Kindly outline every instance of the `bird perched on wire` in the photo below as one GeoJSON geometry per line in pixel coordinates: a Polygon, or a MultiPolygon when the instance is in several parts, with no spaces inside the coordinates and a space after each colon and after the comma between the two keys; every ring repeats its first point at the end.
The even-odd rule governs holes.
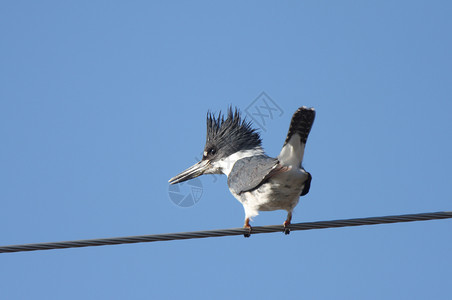
{"type": "Polygon", "coordinates": [[[266,155],[262,147],[262,143],[259,133],[251,127],[251,123],[242,118],[237,108],[233,110],[230,106],[226,117],[220,113],[216,116],[208,111],[207,118],[207,134],[206,143],[201,161],[177,175],[169,180],[169,184],[176,184],[206,174],[225,174],[228,178],[227,182],[230,191],[235,198],[242,203],[245,211],[245,221],[244,228],[248,229],[244,237],[249,237],[252,231],[250,224],[251,218],[257,216],[259,211],[287,210],[287,217],[284,223],[284,233],[288,234],[293,211],[300,198],[309,192],[312,178],[311,174],[303,168],[302,163],[306,142],[315,118],[315,112],[314,108],[300,107],[293,115],[287,136],[281,151],[277,158],[273,158],[266,155]]]}

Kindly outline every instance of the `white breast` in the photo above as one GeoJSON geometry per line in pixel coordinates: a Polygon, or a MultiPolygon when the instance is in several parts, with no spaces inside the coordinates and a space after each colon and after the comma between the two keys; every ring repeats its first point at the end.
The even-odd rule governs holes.
{"type": "Polygon", "coordinates": [[[294,207],[298,204],[299,198],[305,182],[308,177],[307,173],[302,169],[296,168],[292,168],[290,171],[276,175],[263,184],[258,188],[249,192],[245,192],[239,195],[238,195],[231,191],[235,198],[239,200],[244,207],[246,215],[251,218],[258,215],[258,211],[270,211],[282,209],[288,211],[292,211],[294,207]]]}

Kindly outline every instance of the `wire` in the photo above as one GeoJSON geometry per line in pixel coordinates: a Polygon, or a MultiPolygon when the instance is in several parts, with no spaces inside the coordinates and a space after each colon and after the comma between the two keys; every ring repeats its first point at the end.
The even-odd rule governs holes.
{"type": "MultiPolygon", "coordinates": [[[[240,228],[234,228],[230,229],[210,230],[203,231],[187,232],[134,236],[110,238],[93,239],[70,241],[16,245],[0,246],[0,253],[21,252],[28,251],[73,248],[95,246],[126,244],[146,242],[151,242],[177,240],[214,237],[242,235],[250,232],[248,229],[240,228]]],[[[332,228],[356,226],[382,224],[406,222],[421,221],[452,218],[452,211],[440,212],[398,215],[378,217],[359,218],[338,220],[298,223],[289,225],[290,231],[332,228]]],[[[284,229],[283,225],[265,226],[253,227],[251,233],[254,234],[278,232],[282,232],[284,229]]]]}

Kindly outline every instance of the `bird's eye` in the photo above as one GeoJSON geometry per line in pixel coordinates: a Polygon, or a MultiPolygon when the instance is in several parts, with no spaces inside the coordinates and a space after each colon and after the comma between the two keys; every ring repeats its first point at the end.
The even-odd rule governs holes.
{"type": "Polygon", "coordinates": [[[216,153],[216,149],[215,148],[211,148],[208,152],[209,155],[215,155],[216,153]]]}

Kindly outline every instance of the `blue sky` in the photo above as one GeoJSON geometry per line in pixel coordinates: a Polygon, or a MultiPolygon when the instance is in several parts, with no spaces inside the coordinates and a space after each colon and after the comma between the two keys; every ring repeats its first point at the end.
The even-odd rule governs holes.
{"type": "MultiPolygon", "coordinates": [[[[275,157],[281,149],[293,112],[301,105],[316,107],[317,116],[306,150],[304,165],[313,177],[311,190],[294,211],[294,222],[452,210],[451,180],[452,154],[452,35],[451,4],[447,1],[235,1],[231,2],[189,1],[154,2],[144,1],[5,1],[0,12],[0,233],[0,245],[240,227],[244,216],[242,206],[229,194],[225,177],[201,177],[202,196],[195,205],[183,208],[171,202],[167,180],[195,162],[205,143],[205,112],[225,110],[229,104],[244,110],[264,91],[283,112],[268,119],[261,133],[267,154],[275,157]]],[[[233,237],[8,254],[0,254],[0,288],[3,299],[175,299],[179,298],[224,299],[404,299],[449,298],[452,281],[452,257],[451,220],[322,230],[253,236],[249,239],[233,237]]],[[[283,211],[264,212],[254,220],[254,225],[281,224],[286,216],[283,211]]]]}

